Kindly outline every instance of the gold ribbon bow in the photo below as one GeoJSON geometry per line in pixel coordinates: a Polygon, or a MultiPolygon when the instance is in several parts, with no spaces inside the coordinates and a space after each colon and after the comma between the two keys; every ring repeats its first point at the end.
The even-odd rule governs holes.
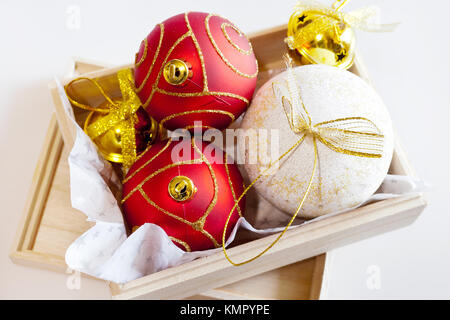
{"type": "MultiPolygon", "coordinates": [[[[379,7],[371,6],[365,7],[346,13],[340,11],[342,8],[349,0],[338,0],[333,3],[331,7],[327,7],[321,3],[314,0],[302,0],[297,2],[296,6],[294,8],[296,12],[312,11],[335,19],[344,23],[353,28],[369,32],[388,32],[392,31],[397,27],[398,23],[386,24],[381,24],[378,22],[380,13],[379,7]]],[[[300,48],[302,44],[302,39],[307,38],[304,33],[300,33],[295,36],[286,37],[285,41],[288,45],[290,49],[300,48]]],[[[308,30],[312,30],[309,32],[316,32],[322,28],[327,28],[326,22],[319,19],[315,22],[316,26],[313,28],[305,29],[308,30]]]]}
{"type": "Polygon", "coordinates": [[[80,108],[91,111],[91,115],[96,112],[107,114],[88,126],[89,115],[85,124],[85,131],[92,140],[94,140],[109,130],[114,127],[119,126],[121,134],[121,145],[123,160],[123,164],[124,168],[129,168],[134,162],[136,158],[135,124],[137,120],[136,112],[141,105],[140,99],[135,92],[133,76],[130,69],[122,69],[117,72],[117,77],[122,96],[121,100],[113,99],[107,95],[97,80],[85,77],[80,77],[73,80],[65,86],[65,92],[70,102],[74,105],[80,108]],[[90,106],[79,102],[72,98],[69,93],[69,88],[76,82],[81,80],[86,80],[94,84],[106,101],[106,107],[96,108],[90,106]]]}
{"type": "Polygon", "coordinates": [[[343,154],[368,158],[378,158],[382,157],[383,150],[384,136],[372,121],[363,117],[355,117],[341,118],[314,124],[301,98],[296,79],[291,66],[291,59],[287,56],[288,61],[287,66],[287,75],[284,87],[274,83],[273,88],[274,94],[277,99],[282,105],[292,131],[299,136],[300,136],[296,143],[257,176],[244,191],[241,196],[237,199],[227,218],[222,238],[222,248],[226,258],[230,263],[236,266],[242,265],[252,261],[260,257],[278,242],[294,221],[302,207],[310,191],[315,174],[318,160],[317,142],[320,142],[332,150],[343,154]],[[236,208],[239,202],[248,191],[272,166],[280,161],[287,155],[301,144],[308,135],[312,138],[314,149],[314,163],[312,172],[305,192],[294,214],[284,229],[278,236],[269,246],[254,257],[242,262],[237,263],[231,260],[227,253],[225,246],[225,237],[229,221],[233,212],[236,208]]]}

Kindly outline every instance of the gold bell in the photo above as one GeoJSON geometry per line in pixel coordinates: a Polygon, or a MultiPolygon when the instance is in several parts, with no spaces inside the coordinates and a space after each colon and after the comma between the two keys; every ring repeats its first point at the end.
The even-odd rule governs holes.
{"type": "Polygon", "coordinates": [[[192,72],[190,69],[190,65],[182,60],[178,59],[169,60],[165,65],[163,69],[163,75],[165,79],[169,84],[174,85],[182,85],[188,78],[192,76],[192,72]]]}
{"type": "Polygon", "coordinates": [[[179,202],[183,202],[189,200],[196,193],[197,189],[191,179],[185,176],[176,176],[169,182],[168,187],[168,191],[170,196],[175,200],[179,202]]]}
{"type": "MultiPolygon", "coordinates": [[[[343,21],[339,19],[338,15],[331,12],[323,12],[311,10],[304,11],[297,9],[291,16],[288,24],[287,37],[286,42],[291,49],[296,49],[302,56],[301,62],[304,64],[323,64],[348,69],[353,63],[355,51],[355,36],[351,27],[343,21]]],[[[336,14],[342,5],[338,7],[334,7],[336,14]]]]}
{"type": "MultiPolygon", "coordinates": [[[[94,138],[93,141],[104,158],[112,162],[123,163],[124,158],[122,151],[122,135],[124,129],[120,123],[119,124],[106,131],[106,132],[94,138]]],[[[153,144],[158,136],[161,137],[165,135],[164,130],[153,118],[149,117],[149,124],[147,130],[138,133],[144,136],[145,145],[139,149],[135,150],[139,153],[149,145],[153,144]]],[[[97,112],[94,111],[89,113],[84,123],[84,131],[88,134],[88,127],[106,115],[105,113],[97,112]]],[[[104,108],[103,104],[100,108],[104,108]]]]}

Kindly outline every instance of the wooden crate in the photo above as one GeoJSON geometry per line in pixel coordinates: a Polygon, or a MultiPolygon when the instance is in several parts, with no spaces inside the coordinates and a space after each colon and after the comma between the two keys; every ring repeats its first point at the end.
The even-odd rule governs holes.
{"type": "MultiPolygon", "coordinates": [[[[86,216],[81,212],[71,207],[70,199],[69,170],[67,160],[70,148],[65,145],[55,117],[51,121],[40,157],[36,167],[23,215],[10,256],[13,262],[27,266],[45,268],[61,272],[65,272],[67,268],[64,258],[65,252],[69,245],[78,237],[94,225],[86,221],[86,216]]],[[[325,264],[326,253],[235,283],[187,298],[189,299],[316,299],[320,297],[325,264]]],[[[80,59],[75,59],[71,68],[75,70],[77,75],[102,69],[104,65],[100,63],[94,63],[80,59]]]]}
{"type": "MultiPolygon", "coordinates": [[[[377,202],[345,213],[317,221],[288,231],[278,244],[263,256],[252,263],[239,267],[232,266],[223,258],[223,253],[219,252],[213,255],[158,272],[121,285],[111,283],[112,297],[121,299],[138,298],[184,298],[204,292],[210,296],[227,297],[230,291],[235,296],[247,297],[242,288],[245,284],[242,280],[249,281],[247,288],[251,288],[258,298],[262,298],[260,284],[264,277],[281,279],[285,276],[277,276],[279,272],[285,273],[287,280],[296,273],[292,264],[326,252],[331,249],[410,224],[414,221],[426,205],[425,197],[421,194],[414,194],[377,202]],[[225,286],[210,293],[210,289],[225,286]]],[[[282,68],[282,57],[286,49],[283,40],[287,30],[282,26],[256,34],[250,37],[263,76],[259,77],[259,84],[265,82],[270,75],[265,71],[282,68]]],[[[237,261],[244,260],[253,256],[272,242],[277,235],[272,235],[231,248],[229,252],[237,261]]],[[[66,145],[71,146],[74,135],[55,90],[52,91],[55,101],[56,113],[66,145]]],[[[389,172],[394,174],[413,175],[413,172],[397,142],[389,172]]],[[[113,95],[119,90],[114,82],[117,69],[131,66],[122,67],[103,70],[87,74],[87,76],[98,78],[101,84],[113,95]]],[[[32,250],[36,245],[32,239],[39,239],[39,231],[33,231],[34,223],[27,232],[19,234],[16,250],[32,250]]],[[[369,81],[359,55],[350,71],[369,81]]],[[[315,258],[310,279],[321,279],[321,266],[320,258],[315,258]]],[[[89,99],[95,99],[96,94],[80,82],[77,90],[89,99]]],[[[309,289],[310,297],[317,297],[317,284],[312,284],[309,289]]],[[[36,199],[46,198],[37,191],[37,195],[33,195],[30,203],[36,203],[36,199]]],[[[34,222],[41,218],[29,217],[24,220],[34,222]]],[[[83,117],[79,110],[74,110],[79,120],[83,117]]],[[[286,280],[284,285],[289,286],[292,281],[286,280]]],[[[267,298],[278,298],[273,293],[267,298]]],[[[43,204],[38,204],[38,209],[42,210],[43,204]]],[[[43,159],[44,163],[55,159],[43,159]]],[[[44,177],[43,182],[49,184],[44,177]]]]}

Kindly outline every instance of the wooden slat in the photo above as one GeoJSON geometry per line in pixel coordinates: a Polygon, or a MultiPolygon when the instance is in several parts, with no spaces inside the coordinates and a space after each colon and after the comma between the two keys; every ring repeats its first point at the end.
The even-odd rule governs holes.
{"type": "Polygon", "coordinates": [[[42,215],[48,194],[50,190],[52,180],[63,144],[61,136],[58,132],[55,117],[52,117],[49,129],[46,136],[44,146],[38,161],[33,177],[28,198],[26,202],[24,212],[20,224],[21,228],[17,234],[13,245],[12,252],[34,249],[35,238],[42,215]]]}
{"type": "Polygon", "coordinates": [[[64,260],[65,250],[75,239],[93,225],[88,223],[84,214],[71,207],[69,185],[69,170],[67,162],[68,149],[63,147],[63,140],[56,123],[55,117],[52,117],[45,142],[35,171],[21,222],[10,255],[12,260],[17,263],[23,263],[38,267],[47,266],[54,270],[64,271],[66,267],[64,260]]]}
{"type": "MultiPolygon", "coordinates": [[[[427,204],[421,195],[408,195],[371,204],[352,211],[310,223],[299,228],[289,230],[281,240],[269,251],[263,256],[249,264],[244,265],[237,268],[229,264],[223,257],[223,253],[219,253],[175,267],[158,272],[122,285],[111,284],[114,298],[123,299],[139,298],[164,299],[177,299],[203,292],[215,287],[232,283],[286,265],[309,258],[344,245],[408,225],[414,221],[427,204]]],[[[242,261],[250,258],[264,249],[278,236],[272,235],[229,249],[229,255],[236,261],[242,261]]]]}
{"type": "Polygon", "coordinates": [[[308,259],[257,275],[243,281],[239,281],[225,286],[221,288],[205,292],[204,295],[218,299],[256,299],[260,300],[265,299],[318,299],[320,292],[323,268],[324,256],[317,257],[308,259]]]}

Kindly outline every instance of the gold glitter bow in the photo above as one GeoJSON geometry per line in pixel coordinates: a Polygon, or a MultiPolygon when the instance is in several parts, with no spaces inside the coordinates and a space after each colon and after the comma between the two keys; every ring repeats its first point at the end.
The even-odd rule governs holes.
{"type": "Polygon", "coordinates": [[[363,117],[355,117],[341,118],[323,122],[312,124],[312,120],[301,98],[297,81],[291,66],[292,61],[287,55],[287,75],[284,86],[274,83],[273,88],[274,94],[277,99],[282,105],[292,131],[300,137],[295,144],[291,147],[257,176],[243,192],[242,194],[236,201],[228,216],[225,226],[222,239],[222,248],[226,258],[230,263],[236,266],[242,265],[252,261],[260,257],[278,242],[294,221],[302,207],[310,191],[317,167],[318,157],[317,142],[320,142],[332,150],[343,154],[368,158],[382,158],[383,148],[384,136],[372,121],[363,117]],[[308,136],[312,138],[314,149],[314,163],[312,172],[305,192],[294,214],[284,229],[278,236],[269,246],[254,257],[242,262],[237,263],[231,260],[227,253],[225,246],[225,236],[229,221],[233,212],[236,208],[239,202],[252,186],[275,164],[279,162],[287,155],[297,148],[304,140],[308,136]]]}
{"type": "MultiPolygon", "coordinates": [[[[378,22],[379,18],[379,8],[375,6],[369,6],[346,13],[340,11],[342,8],[349,0],[338,0],[333,3],[331,7],[326,6],[319,2],[312,0],[302,0],[297,2],[295,9],[296,12],[303,12],[308,11],[321,14],[325,17],[331,17],[353,28],[369,32],[389,32],[394,30],[399,23],[385,24],[381,24],[378,22]]],[[[316,19],[313,23],[315,24],[309,28],[302,29],[302,32],[297,33],[295,36],[288,36],[285,40],[291,50],[299,48],[303,45],[304,39],[308,39],[312,37],[305,33],[310,32],[315,34],[328,28],[328,19],[316,19]]]]}
{"type": "MultiPolygon", "coordinates": [[[[96,140],[95,139],[114,127],[118,128],[121,133],[121,145],[123,160],[123,164],[124,168],[129,168],[134,162],[136,158],[135,124],[137,120],[136,112],[141,105],[140,100],[135,92],[133,76],[130,68],[117,71],[117,77],[120,89],[122,95],[122,99],[113,99],[107,95],[97,80],[85,77],[80,77],[73,80],[65,86],[65,92],[70,102],[74,105],[80,108],[91,111],[91,115],[95,112],[107,114],[90,124],[87,123],[91,117],[89,115],[85,124],[85,131],[92,140],[96,140]],[[68,92],[72,84],[81,80],[86,80],[92,83],[99,91],[106,101],[106,106],[96,108],[79,102],[72,98],[68,92]]],[[[119,159],[114,162],[122,162],[119,159]]]]}

